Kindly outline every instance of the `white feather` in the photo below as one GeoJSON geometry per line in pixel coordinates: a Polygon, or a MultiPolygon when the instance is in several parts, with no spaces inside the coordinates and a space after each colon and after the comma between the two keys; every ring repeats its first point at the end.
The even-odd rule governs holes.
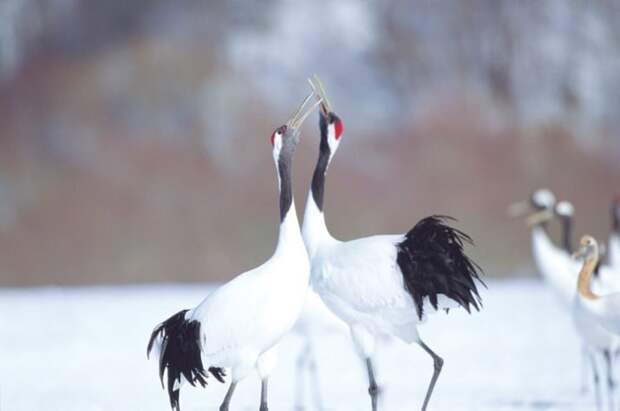
{"type": "Polygon", "coordinates": [[[596,318],[598,322],[610,332],[616,335],[620,335],[620,293],[615,293],[593,300],[586,299],[582,297],[579,298],[579,304],[583,309],[587,310],[589,314],[596,318]]]}
{"type": "Polygon", "coordinates": [[[287,233],[287,226],[292,226],[293,231],[298,221],[291,211],[282,224],[279,246],[272,258],[262,265],[238,276],[218,289],[205,299],[191,314],[192,319],[200,321],[204,363],[210,366],[232,368],[235,378],[241,378],[254,367],[260,355],[267,351],[281,339],[293,326],[302,308],[309,281],[309,264],[306,252],[300,235],[287,233]]]}
{"type": "MultiPolygon", "coordinates": [[[[581,263],[574,259],[563,249],[556,247],[551,241],[544,229],[540,227],[534,227],[532,231],[532,245],[535,262],[540,273],[556,294],[560,302],[569,309],[575,329],[579,337],[589,349],[614,351],[620,344],[620,340],[612,333],[601,325],[588,310],[586,310],[577,297],[577,280],[581,267],[581,263]]],[[[614,288],[613,279],[606,267],[601,267],[599,278],[594,280],[592,285],[594,290],[601,292],[607,291],[614,288]]]]}

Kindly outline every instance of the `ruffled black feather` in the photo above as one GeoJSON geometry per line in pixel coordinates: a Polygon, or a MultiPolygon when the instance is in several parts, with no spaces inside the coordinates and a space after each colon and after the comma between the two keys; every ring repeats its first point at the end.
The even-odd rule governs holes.
{"type": "Polygon", "coordinates": [[[448,220],[455,220],[451,217],[434,215],[421,220],[405,235],[405,240],[398,244],[397,262],[404,277],[404,284],[414,301],[418,317],[422,320],[423,312],[423,301],[426,296],[434,308],[438,307],[438,295],[442,294],[452,299],[462,306],[470,313],[471,306],[479,310],[482,303],[476,286],[476,281],[484,285],[480,278],[481,268],[464,253],[463,249],[464,243],[473,244],[472,239],[465,233],[446,224],[448,220]]]}
{"type": "MultiPolygon", "coordinates": [[[[179,411],[179,389],[175,387],[175,383],[180,383],[181,374],[193,387],[198,383],[203,387],[207,385],[208,374],[203,365],[201,356],[200,325],[198,321],[189,321],[184,318],[188,310],[182,310],[157,326],[152,333],[147,346],[147,357],[148,357],[158,337],[161,337],[161,342],[159,364],[159,375],[163,388],[164,384],[164,374],[167,369],[167,388],[172,409],[179,411]]],[[[219,381],[223,383],[225,374],[223,368],[211,367],[207,370],[219,381]]]]}

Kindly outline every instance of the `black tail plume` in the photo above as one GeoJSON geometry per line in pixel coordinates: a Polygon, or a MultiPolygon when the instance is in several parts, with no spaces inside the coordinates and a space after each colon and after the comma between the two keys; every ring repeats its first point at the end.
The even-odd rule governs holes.
{"type": "MultiPolygon", "coordinates": [[[[167,388],[172,409],[178,411],[180,410],[179,401],[179,395],[181,379],[181,375],[194,387],[198,383],[203,387],[207,385],[207,372],[204,368],[201,357],[200,322],[194,320],[189,322],[185,317],[188,310],[182,310],[157,326],[152,333],[147,346],[147,357],[148,357],[157,339],[161,337],[159,359],[159,375],[163,388],[164,384],[164,374],[167,369],[167,388]]],[[[219,381],[223,383],[225,374],[222,368],[211,367],[207,370],[219,381]]]]}
{"type": "Polygon", "coordinates": [[[473,244],[472,239],[465,233],[448,225],[446,221],[456,221],[451,217],[434,215],[421,220],[405,235],[405,240],[398,244],[397,262],[403,274],[405,286],[415,302],[417,315],[421,320],[423,315],[423,303],[424,297],[428,297],[433,307],[437,309],[438,295],[442,294],[454,300],[470,312],[470,305],[479,310],[481,305],[481,300],[476,285],[477,280],[484,286],[480,278],[481,268],[464,253],[463,249],[464,243],[473,244]]]}

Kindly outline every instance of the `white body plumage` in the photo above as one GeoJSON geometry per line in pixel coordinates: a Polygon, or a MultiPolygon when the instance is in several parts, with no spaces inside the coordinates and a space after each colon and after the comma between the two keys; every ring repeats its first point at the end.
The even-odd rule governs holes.
{"type": "Polygon", "coordinates": [[[220,410],[227,411],[237,383],[255,369],[261,378],[261,410],[267,410],[268,378],[275,364],[275,346],[294,325],[302,309],[309,283],[310,270],[308,257],[300,230],[293,197],[291,172],[293,155],[299,140],[299,126],[316,105],[308,109],[304,105],[312,98],[310,94],[287,124],[278,128],[271,136],[272,152],[278,176],[280,219],[278,241],[274,254],[262,265],[241,274],[212,293],[199,305],[191,310],[182,310],[157,326],[151,336],[147,349],[147,355],[152,350],[157,353],[162,384],[165,376],[171,407],[180,411],[179,398],[181,385],[184,381],[205,386],[210,376],[224,383],[225,369],[230,369],[232,381],[220,410]]]}
{"type": "MultiPolygon", "coordinates": [[[[620,346],[620,339],[603,326],[582,304],[577,294],[577,279],[582,265],[577,261],[564,249],[557,247],[553,244],[544,228],[536,225],[532,230],[532,247],[535,262],[540,273],[555,293],[562,305],[569,310],[576,332],[583,344],[583,352],[590,361],[595,377],[594,381],[597,382],[598,369],[596,357],[603,355],[608,373],[612,372],[611,367],[611,357],[610,353],[614,353],[620,346]]],[[[600,291],[614,286],[609,279],[609,267],[600,267],[601,275],[592,282],[593,287],[600,291]]],[[[595,386],[596,393],[599,387],[595,386]]]]}
{"type": "Polygon", "coordinates": [[[604,327],[610,332],[620,337],[620,293],[614,293],[614,294],[603,296],[595,300],[579,299],[579,305],[585,310],[604,327]]]}
{"type": "Polygon", "coordinates": [[[536,226],[532,228],[531,238],[532,244],[532,251],[535,263],[541,275],[550,286],[555,293],[559,300],[566,308],[572,305],[576,291],[576,281],[580,267],[579,263],[571,259],[567,252],[554,245],[544,228],[536,226]]]}
{"type": "Polygon", "coordinates": [[[242,379],[256,367],[261,377],[269,375],[274,361],[268,357],[261,361],[261,357],[272,347],[292,328],[301,311],[309,280],[309,264],[307,254],[303,244],[293,204],[292,209],[282,223],[278,246],[275,253],[267,262],[256,268],[240,275],[214,292],[189,314],[190,318],[201,322],[201,339],[203,346],[203,361],[210,366],[231,368],[233,380],[242,379]]]}
{"type": "Polygon", "coordinates": [[[444,361],[419,339],[416,326],[430,310],[453,307],[440,295],[446,293],[465,307],[472,305],[477,308],[479,302],[475,282],[478,278],[477,268],[462,251],[463,241],[471,241],[467,235],[444,224],[443,217],[432,216],[421,220],[405,235],[379,235],[343,242],[332,237],[326,227],[323,211],[323,196],[327,168],[340,142],[343,130],[343,123],[331,109],[321,83],[315,76],[310,82],[322,98],[319,127],[321,135],[318,158],[306,202],[302,233],[311,263],[311,283],[313,288],[332,311],[349,326],[354,343],[367,366],[372,409],[376,411],[379,389],[376,382],[372,358],[378,336],[392,335],[408,343],[417,342],[434,360],[434,371],[421,409],[425,410],[444,361]],[[427,304],[427,299],[433,299],[433,304],[427,304]]]}

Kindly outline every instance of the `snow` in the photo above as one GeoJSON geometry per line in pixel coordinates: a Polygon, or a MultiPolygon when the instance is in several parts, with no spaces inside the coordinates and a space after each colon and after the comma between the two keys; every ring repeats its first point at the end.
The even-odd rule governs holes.
{"type": "MultiPolygon", "coordinates": [[[[15,289],[0,289],[0,410],[20,411],[25,410],[169,410],[167,397],[159,383],[154,362],[146,359],[147,338],[155,324],[179,310],[199,303],[212,287],[183,285],[116,287],[15,289]]],[[[579,395],[581,361],[579,346],[568,316],[540,281],[532,280],[490,281],[483,295],[485,305],[482,312],[469,315],[462,310],[452,310],[449,315],[437,314],[420,328],[423,339],[446,361],[430,405],[430,410],[574,410],[593,409],[592,397],[579,395]]],[[[369,410],[365,373],[346,334],[333,332],[315,337],[323,400],[329,410],[369,410]]],[[[383,410],[419,410],[433,368],[431,359],[416,346],[409,347],[399,342],[382,344],[377,360],[379,379],[384,388],[383,410]]],[[[281,342],[279,362],[270,382],[270,404],[273,411],[294,409],[296,357],[302,345],[301,336],[293,334],[281,342]]],[[[184,386],[181,395],[182,410],[217,410],[227,387],[214,381],[204,390],[184,386]]],[[[239,385],[232,404],[234,410],[257,410],[260,389],[258,378],[247,378],[239,385]]]]}

